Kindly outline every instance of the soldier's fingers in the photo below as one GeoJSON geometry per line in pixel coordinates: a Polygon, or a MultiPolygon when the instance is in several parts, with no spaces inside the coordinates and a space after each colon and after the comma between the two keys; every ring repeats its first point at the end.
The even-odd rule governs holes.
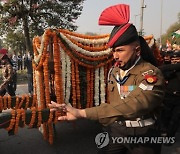
{"type": "Polygon", "coordinates": [[[51,108],[50,111],[57,111],[57,108],[51,108]]]}
{"type": "Polygon", "coordinates": [[[62,116],[58,117],[59,122],[60,121],[64,121],[67,120],[67,117],[65,116],[62,116]]]}

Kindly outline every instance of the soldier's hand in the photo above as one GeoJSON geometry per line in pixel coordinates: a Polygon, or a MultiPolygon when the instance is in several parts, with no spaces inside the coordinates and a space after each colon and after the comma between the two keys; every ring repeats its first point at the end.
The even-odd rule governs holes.
{"type": "Polygon", "coordinates": [[[52,101],[51,100],[51,104],[49,104],[50,110],[53,111],[57,111],[57,110],[65,112],[66,114],[67,115],[58,117],[58,120],[75,120],[79,118],[85,118],[86,116],[85,110],[82,110],[74,108],[69,104],[58,104],[52,101]]]}

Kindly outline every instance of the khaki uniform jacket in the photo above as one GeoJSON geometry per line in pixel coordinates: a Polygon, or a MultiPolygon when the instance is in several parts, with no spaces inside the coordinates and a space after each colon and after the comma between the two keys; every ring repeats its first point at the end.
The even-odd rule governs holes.
{"type": "Polygon", "coordinates": [[[102,102],[100,106],[90,108],[86,108],[85,111],[88,119],[95,120],[99,120],[99,122],[106,126],[112,123],[121,117],[128,119],[136,118],[147,115],[148,114],[152,114],[156,109],[160,107],[164,97],[164,79],[162,74],[160,70],[154,66],[149,63],[144,61],[144,60],[140,59],[138,62],[127,74],[129,77],[127,80],[123,85],[124,86],[130,86],[135,85],[136,87],[126,98],[122,99],[119,93],[116,80],[114,79],[113,74],[115,75],[121,71],[118,67],[114,67],[114,68],[110,74],[110,76],[108,84],[109,98],[110,104],[102,102]],[[153,83],[149,83],[145,78],[145,74],[155,76],[158,80],[153,83]],[[146,88],[139,87],[140,83],[142,85],[148,86],[146,87],[151,86],[151,89],[146,90],[146,88]]]}
{"type": "Polygon", "coordinates": [[[8,65],[2,65],[2,70],[3,82],[0,86],[0,90],[3,90],[5,87],[6,89],[6,87],[12,80],[13,74],[14,76],[14,71],[12,65],[10,64],[6,64],[8,65]]]}

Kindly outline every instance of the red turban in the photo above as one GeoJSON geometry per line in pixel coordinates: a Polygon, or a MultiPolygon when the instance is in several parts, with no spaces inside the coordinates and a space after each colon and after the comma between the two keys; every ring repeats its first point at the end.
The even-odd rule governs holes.
{"type": "Polygon", "coordinates": [[[115,48],[115,47],[128,44],[138,39],[138,34],[136,29],[135,26],[129,23],[128,24],[130,17],[129,5],[123,4],[119,4],[107,8],[102,12],[99,18],[99,25],[113,25],[115,26],[111,33],[110,38],[108,43],[109,47],[111,47],[115,48]]]}
{"type": "Polygon", "coordinates": [[[1,58],[8,53],[8,50],[6,49],[0,49],[0,58],[1,58]]]}

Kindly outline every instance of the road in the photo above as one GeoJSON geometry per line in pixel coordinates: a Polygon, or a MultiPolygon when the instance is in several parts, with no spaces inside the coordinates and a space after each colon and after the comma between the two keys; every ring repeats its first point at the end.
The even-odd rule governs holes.
{"type": "MultiPolygon", "coordinates": [[[[95,142],[95,137],[98,133],[102,132],[100,128],[100,126],[97,122],[83,119],[82,119],[75,122],[60,122],[56,124],[55,128],[56,132],[55,136],[54,143],[53,145],[49,145],[49,143],[43,139],[43,137],[41,133],[37,129],[19,128],[18,135],[8,136],[8,134],[5,129],[0,129],[0,154],[96,154],[97,150],[95,142]]],[[[171,146],[167,147],[168,146],[164,146],[163,145],[161,154],[180,154],[180,129],[177,133],[176,138],[176,143],[171,146]]],[[[17,88],[17,94],[19,94],[28,93],[27,89],[27,85],[23,85],[18,85],[17,88]]]]}

